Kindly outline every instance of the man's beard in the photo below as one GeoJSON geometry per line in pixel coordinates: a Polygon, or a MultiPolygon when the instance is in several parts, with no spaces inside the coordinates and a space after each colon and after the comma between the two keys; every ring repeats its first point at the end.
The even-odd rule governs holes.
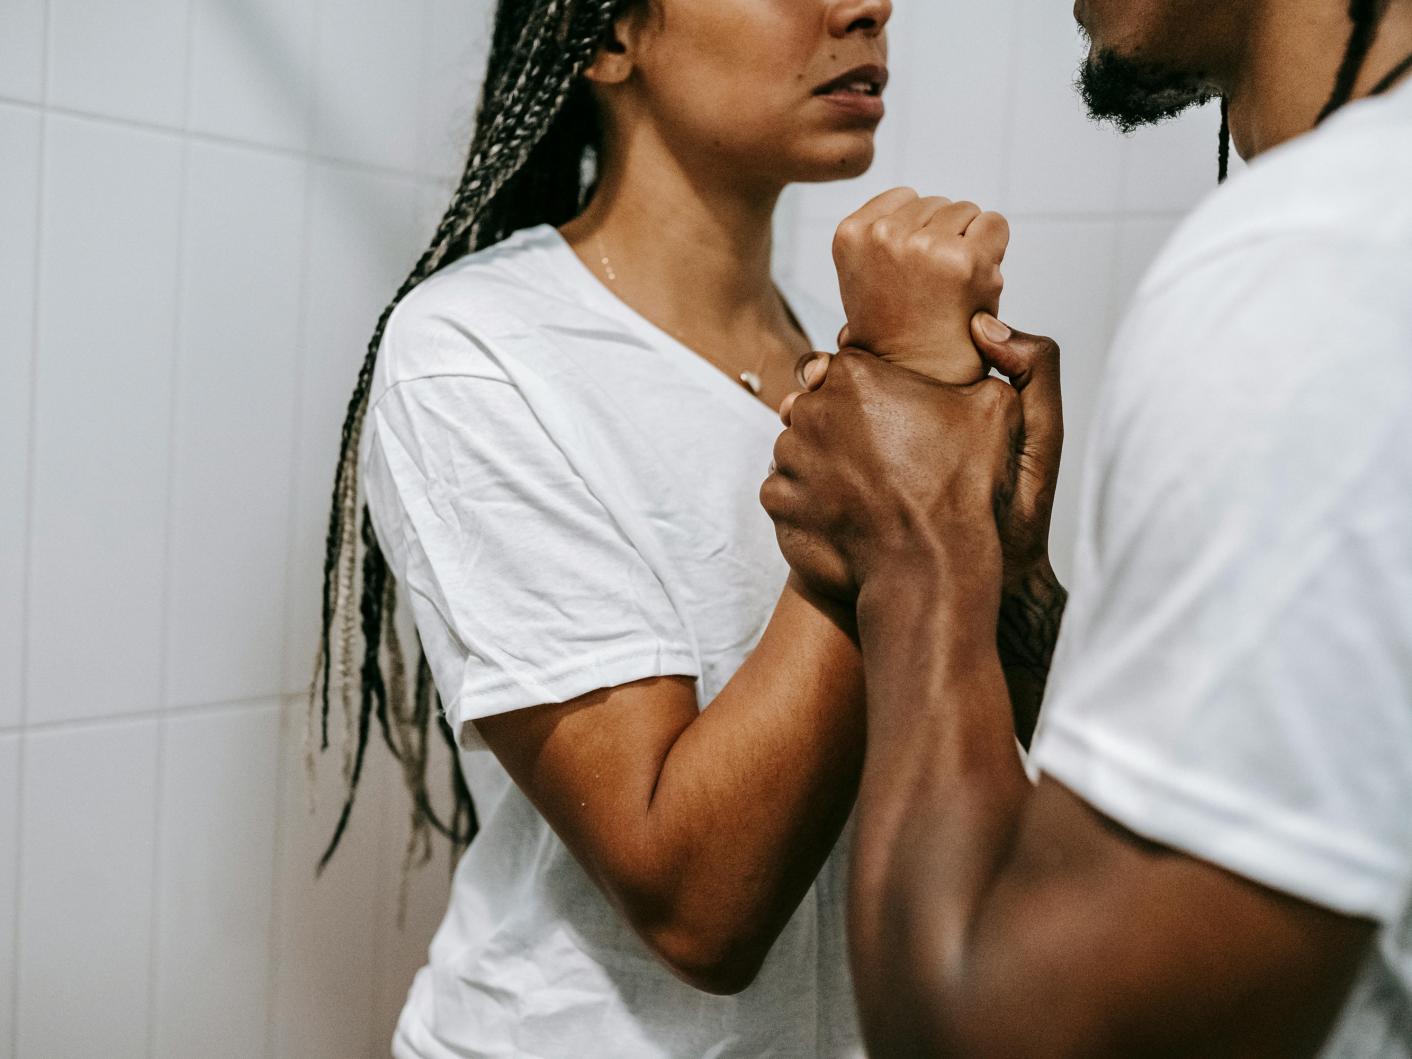
{"type": "Polygon", "coordinates": [[[1156,124],[1215,97],[1216,93],[1204,75],[1180,71],[1157,64],[1123,56],[1109,49],[1091,54],[1080,70],[1077,86],[1093,119],[1110,121],[1126,134],[1143,125],[1156,124]]]}

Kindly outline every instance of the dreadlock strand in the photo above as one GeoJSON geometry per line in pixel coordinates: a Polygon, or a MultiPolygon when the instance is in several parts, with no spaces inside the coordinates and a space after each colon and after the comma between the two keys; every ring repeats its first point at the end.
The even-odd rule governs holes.
{"type": "Polygon", "coordinates": [[[1350,101],[1357,82],[1377,33],[1378,26],[1385,6],[1385,0],[1350,0],[1349,15],[1352,25],[1349,40],[1337,74],[1334,88],[1329,99],[1317,117],[1315,124],[1319,124],[1350,101]]]}
{"type": "Polygon", "coordinates": [[[364,589],[360,602],[364,648],[362,667],[362,697],[359,708],[363,712],[372,711],[379,724],[386,744],[396,754],[396,747],[390,730],[387,685],[383,675],[380,655],[384,625],[384,607],[386,600],[386,583],[389,578],[388,567],[377,550],[370,512],[365,506],[362,514],[361,533],[366,549],[364,563],[364,589]]]}
{"type": "Polygon", "coordinates": [[[348,791],[334,835],[319,865],[327,864],[347,828],[375,716],[385,744],[399,761],[413,801],[407,860],[430,858],[432,831],[447,836],[458,854],[474,836],[478,822],[458,756],[455,736],[446,720],[420,642],[415,686],[408,706],[405,663],[395,630],[396,585],[372,528],[366,505],[359,505],[359,446],[378,354],[394,310],[414,288],[448,264],[533,223],[563,223],[575,214],[583,202],[582,169],[586,153],[597,146],[597,116],[580,76],[619,13],[637,0],[500,0],[475,132],[463,173],[430,242],[377,321],[356,378],[343,421],[325,544],[321,632],[310,701],[309,751],[317,716],[321,749],[328,749],[330,708],[336,682],[345,720],[344,770],[348,791]],[[431,724],[435,724],[452,759],[452,816],[442,821],[426,793],[431,724]],[[356,710],[353,701],[354,670],[360,683],[356,710]],[[353,663],[361,635],[361,665],[353,663]]]}
{"type": "Polygon", "coordinates": [[[1223,96],[1220,103],[1220,128],[1218,138],[1218,183],[1224,183],[1228,177],[1230,156],[1231,140],[1229,116],[1229,99],[1223,96]]]}

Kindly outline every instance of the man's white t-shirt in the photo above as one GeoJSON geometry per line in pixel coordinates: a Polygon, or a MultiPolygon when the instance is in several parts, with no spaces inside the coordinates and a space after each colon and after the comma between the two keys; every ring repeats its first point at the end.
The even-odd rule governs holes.
{"type": "Polygon", "coordinates": [[[1324,1054],[1330,1057],[1412,1057],[1412,414],[1412,86],[1390,95],[1352,105],[1316,131],[1268,153],[1208,199],[1176,234],[1145,278],[1115,342],[1087,456],[1075,574],[1030,767],[1060,781],[1099,810],[1142,835],[1319,906],[1377,922],[1378,938],[1324,1054]]]}
{"type": "MultiPolygon", "coordinates": [[[[844,945],[845,844],[835,852],[774,946],[754,984],[735,998],[706,995],[679,982],[653,958],[481,742],[471,721],[657,675],[694,676],[703,708],[721,690],[759,639],[788,573],[757,497],[780,426],[774,413],[728,377],[627,307],[593,276],[554,229],[540,225],[453,265],[416,288],[393,314],[380,352],[362,442],[363,479],[377,535],[416,621],[447,715],[461,740],[463,764],[482,830],[456,869],[448,911],[407,999],[392,1048],[398,1059],[650,1059],[862,1056],[844,945]]],[[[792,307],[817,348],[830,348],[842,319],[793,296],[792,307]]]]}

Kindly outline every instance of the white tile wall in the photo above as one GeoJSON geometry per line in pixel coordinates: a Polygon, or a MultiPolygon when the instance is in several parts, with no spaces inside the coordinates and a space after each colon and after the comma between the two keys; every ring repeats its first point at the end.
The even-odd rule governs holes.
{"type": "Polygon", "coordinates": [[[48,118],[34,442],[29,679],[30,722],[111,715],[153,708],[159,701],[163,579],[182,152],[178,138],[108,123],[53,115],[48,118]]]}
{"type": "Polygon", "coordinates": [[[20,757],[20,737],[16,735],[0,736],[0,1059],[14,1059],[14,1018],[16,935],[18,904],[20,757]]]}
{"type": "Polygon", "coordinates": [[[312,70],[316,3],[310,0],[192,0],[190,127],[198,131],[289,149],[305,149],[310,141],[312,70]]]}
{"type": "Polygon", "coordinates": [[[166,126],[180,126],[184,115],[188,56],[188,0],[53,0],[49,0],[49,29],[48,102],[53,105],[166,126]]]}
{"type": "Polygon", "coordinates": [[[1183,212],[1196,205],[1200,198],[1215,187],[1218,168],[1219,108],[1213,104],[1187,112],[1171,122],[1138,130],[1130,136],[1120,201],[1124,212],[1183,212]]]}
{"type": "MultiPolygon", "coordinates": [[[[448,883],[444,859],[411,881],[406,928],[394,922],[407,810],[386,754],[373,747],[348,845],[317,884],[312,872],[339,809],[337,755],[321,764],[318,814],[305,813],[303,703],[290,696],[309,681],[327,498],[342,410],[376,318],[438,218],[467,146],[492,0],[0,0],[0,334],[0,599],[0,1057],[237,1055],[289,1059],[383,1056],[407,987],[444,906],[448,883]]],[[[836,296],[828,249],[836,221],[874,192],[902,183],[1007,209],[1015,228],[1005,315],[1064,342],[1070,448],[1054,537],[1061,567],[1070,544],[1077,458],[1114,317],[1163,237],[1214,180],[1215,117],[1211,109],[1125,140],[1087,123],[1068,85],[1080,53],[1065,10],[1045,0],[998,0],[956,8],[899,0],[888,119],[873,172],[853,183],[792,190],[778,220],[779,266],[825,298],[836,296]]]]}
{"type": "Polygon", "coordinates": [[[1062,465],[1055,505],[1051,546],[1056,572],[1067,581],[1073,549],[1079,481],[1094,397],[1100,381],[1110,336],[1118,220],[1105,217],[1083,217],[1075,219],[1037,219],[1016,224],[1006,268],[1007,284],[1005,315],[1018,329],[1053,336],[1061,347],[1061,369],[1064,399],[1066,459],[1062,465]]]}
{"type": "Polygon", "coordinates": [[[274,696],[281,692],[284,651],[283,624],[291,482],[287,471],[294,430],[294,393],[299,346],[299,283],[307,164],[302,161],[227,147],[193,144],[188,162],[181,297],[181,350],[177,376],[175,436],[182,439],[173,457],[166,704],[187,705],[274,696]]]}
{"type": "Polygon", "coordinates": [[[36,101],[43,97],[43,80],[45,0],[0,0],[0,97],[36,101]]]}
{"type": "Polygon", "coordinates": [[[321,164],[315,168],[308,243],[310,268],[303,306],[301,402],[299,406],[295,484],[296,532],[293,545],[295,561],[290,583],[287,690],[306,688],[311,677],[318,622],[319,595],[331,486],[346,403],[379,315],[409,271],[430,230],[417,224],[423,190],[405,179],[321,164]]]}
{"type": "Polygon", "coordinates": [[[157,812],[157,722],[142,720],[42,732],[28,735],[22,799],[24,847],[21,864],[17,1051],[20,1056],[103,1056],[107,1059],[135,1059],[148,1054],[155,832],[157,812]]]}
{"type": "Polygon", "coordinates": [[[1110,213],[1118,200],[1125,143],[1107,128],[1096,126],[1086,117],[1076,93],[1067,89],[1079,68],[1083,47],[1068,5],[1050,0],[1017,0],[1019,9],[1016,69],[1012,118],[1007,130],[1005,207],[1014,214],[1110,213]]]}
{"type": "Polygon", "coordinates": [[[414,170],[418,164],[422,76],[426,27],[423,3],[409,4],[402,0],[346,0],[338,4],[320,4],[315,59],[315,141],[319,152],[342,159],[406,171],[414,170]]]}
{"type": "Polygon", "coordinates": [[[8,454],[0,463],[0,729],[16,726],[21,720],[23,596],[28,476],[30,389],[32,378],[37,210],[40,164],[40,118],[37,112],[0,104],[0,226],[0,307],[4,338],[0,354],[0,453],[8,454]]]}
{"type": "Polygon", "coordinates": [[[428,0],[427,47],[422,76],[420,123],[420,170],[458,179],[466,159],[488,51],[494,6],[490,0],[428,0]]]}
{"type": "Polygon", "coordinates": [[[900,172],[934,193],[977,202],[988,208],[1004,208],[1006,139],[996,133],[1004,129],[1013,103],[1011,76],[1017,53],[1015,29],[1021,0],[989,0],[985,3],[959,4],[919,3],[898,6],[893,59],[910,113],[900,157],[900,172]]]}
{"type": "Polygon", "coordinates": [[[162,747],[163,767],[156,939],[157,949],[153,1055],[162,1059],[244,1059],[264,1053],[272,999],[268,970],[271,960],[276,824],[280,817],[278,796],[280,705],[276,703],[178,717],[169,721],[162,747]]]}
{"type": "MultiPolygon", "coordinates": [[[[308,815],[302,743],[304,711],[300,703],[286,710],[283,800],[280,812],[286,833],[277,882],[280,898],[275,935],[275,1003],[271,1025],[275,1055],[293,1057],[374,1054],[373,1041],[390,1042],[392,1024],[375,1022],[380,933],[395,913],[386,882],[386,862],[399,856],[403,831],[387,842],[379,804],[393,795],[391,758],[377,745],[371,746],[355,812],[356,822],[321,878],[315,879],[314,867],[331,837],[342,802],[338,755],[329,755],[321,764],[315,793],[317,813],[308,815]]],[[[443,909],[447,891],[439,894],[443,909]]]]}

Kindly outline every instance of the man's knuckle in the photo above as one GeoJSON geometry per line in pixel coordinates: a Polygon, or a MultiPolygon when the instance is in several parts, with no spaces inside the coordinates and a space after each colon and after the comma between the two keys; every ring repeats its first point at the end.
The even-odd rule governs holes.
{"type": "Polygon", "coordinates": [[[784,512],[784,482],[777,474],[772,474],[762,483],[759,493],[759,499],[762,506],[768,515],[773,519],[784,512]]]}
{"type": "Polygon", "coordinates": [[[990,376],[980,384],[980,394],[985,412],[994,418],[1005,417],[1016,404],[1016,396],[1012,387],[998,379],[990,376]]]}
{"type": "Polygon", "coordinates": [[[830,379],[836,378],[848,386],[856,386],[865,375],[873,360],[871,354],[853,350],[844,350],[835,356],[830,371],[830,379]]]}

